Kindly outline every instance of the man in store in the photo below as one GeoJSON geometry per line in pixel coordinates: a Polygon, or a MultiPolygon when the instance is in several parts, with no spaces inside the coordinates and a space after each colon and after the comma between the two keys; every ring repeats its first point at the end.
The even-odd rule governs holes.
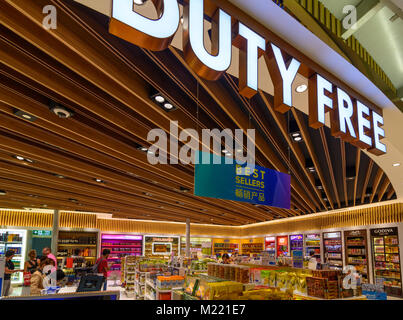
{"type": "Polygon", "coordinates": [[[5,265],[4,280],[4,288],[3,292],[4,296],[8,296],[10,294],[11,280],[11,275],[18,272],[22,272],[25,270],[15,270],[15,268],[14,264],[12,260],[15,254],[13,250],[8,250],[5,254],[6,261],[5,265]]]}
{"type": "Polygon", "coordinates": [[[42,252],[43,256],[47,257],[47,258],[52,260],[54,263],[55,268],[57,269],[57,261],[56,257],[52,254],[51,249],[49,247],[45,247],[42,252]]]}
{"type": "Polygon", "coordinates": [[[102,252],[102,256],[97,260],[95,266],[97,270],[97,271],[100,275],[102,273],[104,277],[104,285],[103,290],[106,291],[107,289],[107,281],[108,273],[109,269],[107,260],[109,256],[110,252],[110,250],[108,249],[104,249],[102,252]]]}

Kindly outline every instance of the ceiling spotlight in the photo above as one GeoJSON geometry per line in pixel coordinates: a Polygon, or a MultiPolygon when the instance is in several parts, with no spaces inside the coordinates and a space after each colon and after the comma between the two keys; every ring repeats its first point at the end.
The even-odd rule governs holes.
{"type": "Polygon", "coordinates": [[[104,181],[103,180],[98,178],[94,178],[95,181],[99,183],[104,183],[104,181]]]}
{"type": "Polygon", "coordinates": [[[315,187],[319,190],[323,190],[323,186],[322,185],[318,185],[315,187]]]}
{"type": "Polygon", "coordinates": [[[39,196],[30,194],[27,196],[35,198],[39,198],[39,196]]]}
{"type": "Polygon", "coordinates": [[[152,194],[147,192],[143,192],[144,195],[152,197],[150,196],[154,196],[152,194]]]}
{"type": "Polygon", "coordinates": [[[305,92],[308,88],[306,84],[302,84],[296,87],[296,91],[297,93],[301,93],[305,92]]]}
{"type": "Polygon", "coordinates": [[[32,115],[25,112],[21,110],[15,109],[14,108],[13,114],[17,116],[29,121],[34,122],[37,118],[32,115]]]}
{"type": "Polygon", "coordinates": [[[297,142],[303,141],[302,140],[302,136],[300,130],[296,121],[295,120],[291,120],[289,126],[289,134],[292,139],[297,142]]]}
{"type": "Polygon", "coordinates": [[[148,150],[148,148],[141,146],[137,148],[139,149],[138,150],[142,151],[143,152],[147,152],[148,150]]]}
{"type": "Polygon", "coordinates": [[[149,150],[146,152],[149,154],[154,154],[154,152],[149,150]]]}
{"type": "Polygon", "coordinates": [[[30,163],[34,163],[34,160],[26,158],[25,157],[25,161],[30,163]]]}
{"type": "Polygon", "coordinates": [[[191,190],[185,187],[180,186],[180,191],[185,192],[185,193],[190,191],[191,190]]]}
{"type": "Polygon", "coordinates": [[[173,109],[173,105],[169,103],[165,103],[164,106],[165,109],[169,110],[173,109]]]}
{"type": "Polygon", "coordinates": [[[226,153],[225,156],[230,157],[233,155],[230,153],[226,153]]]}
{"type": "Polygon", "coordinates": [[[158,95],[154,97],[155,101],[159,103],[163,103],[165,102],[165,98],[160,95],[158,95]]]}
{"type": "Polygon", "coordinates": [[[313,162],[311,158],[307,158],[309,159],[306,159],[305,164],[306,169],[307,169],[312,173],[314,173],[316,170],[313,162]]]}
{"type": "Polygon", "coordinates": [[[296,137],[294,137],[294,141],[299,142],[302,140],[302,137],[298,136],[296,137]]]}
{"type": "Polygon", "coordinates": [[[63,106],[52,101],[50,104],[50,111],[51,111],[60,118],[66,119],[71,117],[75,114],[72,111],[63,106]]]}
{"type": "Polygon", "coordinates": [[[4,196],[8,193],[6,191],[2,190],[0,190],[0,196],[4,196]]]}
{"type": "Polygon", "coordinates": [[[225,149],[221,151],[223,152],[221,153],[227,154],[229,152],[225,149]]]}
{"type": "Polygon", "coordinates": [[[396,167],[400,166],[402,164],[398,163],[394,163],[393,166],[396,167]]]}
{"type": "Polygon", "coordinates": [[[64,176],[59,174],[55,174],[55,178],[56,177],[60,179],[64,179],[65,177],[64,176]]]}
{"type": "Polygon", "coordinates": [[[184,19],[183,14],[180,19],[181,24],[185,23],[184,22],[184,19]]]}
{"type": "Polygon", "coordinates": [[[42,204],[41,206],[46,208],[47,207],[49,206],[46,204],[42,204]]]}
{"type": "Polygon", "coordinates": [[[175,110],[176,108],[173,103],[170,102],[164,95],[159,92],[155,92],[157,91],[155,89],[154,92],[150,97],[154,103],[163,109],[168,112],[171,111],[175,110]]]}
{"type": "Polygon", "coordinates": [[[21,161],[24,161],[26,159],[24,157],[17,155],[13,155],[13,157],[21,161]]]}
{"type": "Polygon", "coordinates": [[[79,200],[72,198],[67,199],[72,202],[77,203],[78,201],[79,200]]]}

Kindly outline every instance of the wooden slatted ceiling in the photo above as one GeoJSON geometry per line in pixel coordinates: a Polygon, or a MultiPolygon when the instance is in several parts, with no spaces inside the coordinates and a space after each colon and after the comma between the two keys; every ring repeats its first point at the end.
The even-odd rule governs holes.
{"type": "MultiPolygon", "coordinates": [[[[52,1],[58,8],[58,28],[49,32],[42,28],[42,7],[48,3],[44,0],[30,1],[17,0],[0,2],[0,135],[0,189],[6,189],[8,195],[0,197],[0,205],[14,208],[46,206],[57,209],[111,212],[116,216],[148,219],[182,221],[189,217],[195,222],[236,225],[258,222],[321,211],[326,205],[315,185],[314,176],[306,170],[302,149],[306,145],[330,204],[334,208],[329,189],[334,188],[337,204],[341,207],[336,184],[325,179],[315,153],[320,148],[312,144],[306,126],[306,116],[293,108],[292,112],[302,132],[305,144],[295,145],[287,134],[285,116],[272,111],[272,97],[263,93],[250,100],[243,99],[237,92],[237,80],[228,76],[213,84],[198,78],[184,63],[181,53],[175,49],[156,53],[141,49],[108,34],[106,18],[69,1],[52,1]],[[136,149],[138,144],[148,146],[147,132],[157,126],[169,132],[169,120],[178,120],[180,128],[231,128],[257,128],[257,164],[292,174],[292,210],[254,206],[245,203],[194,197],[191,193],[193,186],[193,166],[175,165],[149,165],[145,154],[136,149]],[[179,108],[169,114],[156,106],[148,98],[151,88],[157,89],[171,99],[179,108]],[[76,114],[70,119],[60,119],[48,111],[49,100],[54,100],[73,110],[76,114]],[[37,117],[36,122],[28,122],[14,115],[14,107],[37,117]],[[23,163],[11,157],[17,154],[36,160],[33,164],[23,163]],[[95,183],[94,178],[101,178],[106,184],[95,183]],[[181,192],[179,187],[187,187],[191,192],[181,192]],[[57,178],[55,174],[64,175],[63,179],[57,178]]],[[[377,192],[381,200],[384,193],[389,200],[394,195],[393,186],[376,178],[372,202],[377,192]]],[[[327,158],[328,169],[332,177],[332,167],[346,165],[336,161],[329,154],[327,158]]],[[[322,129],[321,140],[333,139],[326,130],[322,129]]]]}

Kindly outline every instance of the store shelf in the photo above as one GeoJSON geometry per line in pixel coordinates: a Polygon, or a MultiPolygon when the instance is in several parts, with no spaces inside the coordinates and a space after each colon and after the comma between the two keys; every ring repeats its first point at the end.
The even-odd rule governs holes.
{"type": "Polygon", "coordinates": [[[148,285],[155,290],[156,290],[156,286],[151,282],[148,280],[146,282],[147,286],[148,285]]]}
{"type": "Polygon", "coordinates": [[[58,246],[61,247],[89,247],[94,248],[98,246],[94,244],[60,244],[59,242],[58,246]]]}

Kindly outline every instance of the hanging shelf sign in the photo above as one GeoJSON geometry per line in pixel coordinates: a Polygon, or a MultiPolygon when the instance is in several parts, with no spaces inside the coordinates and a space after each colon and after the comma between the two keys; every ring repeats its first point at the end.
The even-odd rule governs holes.
{"type": "Polygon", "coordinates": [[[199,151],[197,155],[201,161],[198,161],[195,167],[194,194],[197,196],[238,201],[287,209],[290,209],[290,175],[266,168],[255,165],[253,169],[246,166],[241,166],[236,163],[229,164],[225,163],[226,158],[199,151]],[[210,161],[205,161],[206,157],[210,157],[210,161]]]}

